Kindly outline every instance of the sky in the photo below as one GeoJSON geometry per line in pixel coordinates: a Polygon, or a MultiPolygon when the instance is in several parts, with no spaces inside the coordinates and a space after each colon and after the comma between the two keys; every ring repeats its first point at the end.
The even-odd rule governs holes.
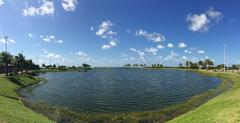
{"type": "Polygon", "coordinates": [[[5,51],[5,45],[6,41],[3,37],[8,35],[8,51],[13,54],[23,53],[28,59],[32,59],[36,64],[50,64],[51,58],[51,64],[66,65],[80,65],[85,62],[95,66],[122,66],[127,63],[144,64],[148,65],[158,63],[168,66],[178,66],[179,63],[184,63],[189,60],[194,62],[208,58],[212,60],[217,64],[222,64],[224,61],[224,45],[226,48],[226,63],[230,65],[240,63],[240,2],[239,0],[178,0],[83,0],[0,0],[0,51],[5,51]]]}

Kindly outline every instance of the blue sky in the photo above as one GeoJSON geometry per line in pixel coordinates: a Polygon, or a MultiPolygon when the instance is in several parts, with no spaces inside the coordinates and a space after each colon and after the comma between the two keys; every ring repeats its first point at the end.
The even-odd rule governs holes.
{"type": "Polygon", "coordinates": [[[175,66],[182,62],[189,60],[195,61],[207,58],[213,59],[217,65],[223,63],[223,44],[226,44],[228,64],[240,63],[240,27],[240,17],[239,12],[240,1],[236,0],[209,0],[204,2],[203,0],[185,0],[181,1],[177,0],[103,0],[28,0],[0,0],[0,36],[1,40],[0,49],[3,52],[5,40],[1,38],[6,35],[9,36],[8,46],[9,50],[12,54],[22,53],[36,62],[40,64],[44,63],[48,64],[51,56],[52,63],[70,65],[79,65],[85,62],[89,63],[95,66],[121,66],[127,63],[144,63],[146,64],[159,63],[170,66],[175,66]]]}

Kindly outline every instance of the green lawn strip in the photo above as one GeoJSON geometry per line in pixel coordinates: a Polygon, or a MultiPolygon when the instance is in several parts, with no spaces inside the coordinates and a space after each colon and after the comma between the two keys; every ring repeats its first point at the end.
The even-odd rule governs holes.
{"type": "Polygon", "coordinates": [[[218,122],[227,123],[240,122],[240,75],[235,74],[231,73],[214,73],[202,72],[202,73],[223,78],[225,79],[232,80],[234,84],[231,90],[225,92],[209,101],[198,108],[194,110],[180,116],[168,122],[171,123],[189,123],[187,122],[196,123],[203,123],[208,122],[206,123],[218,122]]]}
{"type": "Polygon", "coordinates": [[[18,75],[9,77],[6,78],[5,76],[1,75],[0,76],[0,123],[4,122],[9,123],[47,123],[52,122],[52,121],[40,114],[35,112],[32,110],[26,107],[20,99],[17,91],[23,87],[25,87],[29,85],[34,84],[40,81],[41,80],[37,78],[26,74],[22,75],[18,75]]]}

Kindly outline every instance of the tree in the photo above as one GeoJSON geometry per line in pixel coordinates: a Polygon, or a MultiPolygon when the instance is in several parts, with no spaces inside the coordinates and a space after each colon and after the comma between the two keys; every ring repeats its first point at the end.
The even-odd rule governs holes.
{"type": "Polygon", "coordinates": [[[5,52],[1,52],[0,55],[0,61],[3,63],[5,63],[5,73],[7,77],[8,75],[9,71],[8,67],[9,69],[9,64],[11,64],[13,56],[9,53],[5,52]]]}
{"type": "Polygon", "coordinates": [[[186,67],[189,67],[190,69],[192,62],[190,61],[186,61],[186,67]]]}
{"type": "Polygon", "coordinates": [[[183,68],[183,67],[182,63],[179,63],[179,67],[182,68],[183,68]]]}
{"type": "Polygon", "coordinates": [[[43,68],[45,69],[46,66],[43,62],[42,67],[43,68]]]}
{"type": "Polygon", "coordinates": [[[214,64],[212,60],[208,59],[205,60],[206,68],[206,69],[209,68],[207,69],[211,68],[214,64]]]}
{"type": "Polygon", "coordinates": [[[204,61],[200,60],[201,61],[198,61],[199,68],[201,69],[202,67],[206,67],[206,65],[204,61]]]}
{"type": "Polygon", "coordinates": [[[53,67],[53,69],[56,69],[56,64],[54,64],[53,67]]]}
{"type": "Polygon", "coordinates": [[[17,74],[20,70],[22,74],[23,73],[23,69],[24,65],[23,65],[25,61],[25,56],[24,58],[23,54],[19,54],[13,58],[15,58],[15,60],[16,63],[15,64],[17,68],[15,69],[17,69],[16,72],[17,74]]]}

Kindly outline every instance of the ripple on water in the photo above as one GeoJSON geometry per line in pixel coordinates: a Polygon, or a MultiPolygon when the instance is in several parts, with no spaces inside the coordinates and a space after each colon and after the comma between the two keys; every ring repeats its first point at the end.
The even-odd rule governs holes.
{"type": "Polygon", "coordinates": [[[187,71],[165,70],[134,69],[114,68],[107,69],[101,68],[97,68],[87,72],[73,72],[51,73],[39,75],[49,81],[47,83],[40,85],[25,93],[27,98],[30,98],[34,100],[47,102],[54,105],[66,107],[79,112],[87,112],[91,113],[100,112],[127,112],[132,111],[155,110],[167,107],[173,104],[181,102],[193,96],[218,86],[221,81],[220,79],[210,77],[187,71]]]}

